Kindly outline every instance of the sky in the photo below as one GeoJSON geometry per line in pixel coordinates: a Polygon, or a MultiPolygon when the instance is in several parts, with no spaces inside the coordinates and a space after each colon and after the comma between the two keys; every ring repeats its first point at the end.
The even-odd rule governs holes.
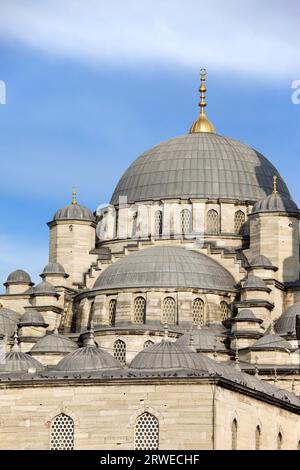
{"type": "Polygon", "coordinates": [[[298,92],[291,87],[300,85],[300,0],[209,0],[42,0],[0,0],[0,104],[5,85],[5,103],[0,105],[0,283],[4,282],[9,272],[19,268],[28,270],[35,282],[48,260],[48,223],[56,210],[70,202],[72,186],[76,184],[79,202],[94,210],[101,204],[107,203],[120,176],[137,156],[159,142],[186,133],[198,113],[199,69],[207,68],[207,115],[214,124],[218,133],[245,142],[260,151],[276,166],[287,183],[294,200],[300,205],[300,104],[293,103],[292,94],[298,92]]]}

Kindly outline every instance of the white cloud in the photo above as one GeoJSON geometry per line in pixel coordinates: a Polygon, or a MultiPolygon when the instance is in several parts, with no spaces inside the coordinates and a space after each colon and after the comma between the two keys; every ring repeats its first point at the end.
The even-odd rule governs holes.
{"type": "Polygon", "coordinates": [[[1,0],[0,33],[4,39],[19,41],[28,46],[40,49],[49,53],[97,64],[113,63],[122,66],[140,66],[144,63],[198,68],[204,65],[212,69],[216,68],[239,73],[259,75],[267,79],[273,79],[285,77],[296,79],[300,71],[299,50],[299,0],[293,0],[205,0],[93,0],[45,0],[41,2],[34,0],[1,0]]]}

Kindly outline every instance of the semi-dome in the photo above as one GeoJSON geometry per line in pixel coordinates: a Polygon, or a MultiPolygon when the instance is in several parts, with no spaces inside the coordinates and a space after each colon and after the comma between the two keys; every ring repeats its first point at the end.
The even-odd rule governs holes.
{"type": "Polygon", "coordinates": [[[28,309],[22,316],[20,322],[19,321],[20,326],[33,325],[40,326],[44,326],[46,327],[47,325],[42,314],[38,311],[35,309],[28,309]]]}
{"type": "Polygon", "coordinates": [[[254,343],[254,345],[250,348],[253,350],[283,350],[288,351],[293,348],[292,347],[290,343],[283,338],[277,334],[266,334],[254,343]]]}
{"type": "Polygon", "coordinates": [[[89,209],[82,205],[75,203],[77,204],[70,204],[56,211],[54,215],[53,220],[57,221],[58,220],[79,220],[93,222],[95,219],[93,212],[89,209]]]}
{"type": "Polygon", "coordinates": [[[43,365],[33,357],[26,353],[18,351],[13,351],[5,354],[5,363],[0,365],[0,372],[9,373],[16,373],[32,371],[32,372],[36,371],[40,371],[44,369],[43,365]]]}
{"type": "Polygon", "coordinates": [[[278,175],[278,191],[289,198],[288,188],[276,169],[261,153],[238,141],[212,133],[201,133],[193,133],[168,140],[157,145],[144,153],[132,163],[123,175],[116,187],[111,200],[111,204],[119,204],[119,196],[126,196],[128,203],[143,201],[176,198],[184,199],[191,198],[226,199],[244,201],[257,201],[272,193],[274,175],[278,175]]]}
{"type": "Polygon", "coordinates": [[[275,330],[278,334],[283,335],[289,335],[296,336],[296,326],[297,316],[300,316],[300,302],[298,302],[291,306],[284,312],[282,314],[278,319],[275,324],[275,330]]]}
{"type": "Polygon", "coordinates": [[[285,213],[297,216],[299,215],[299,211],[295,202],[288,196],[285,194],[274,193],[276,194],[271,194],[264,198],[256,202],[253,207],[251,214],[262,213],[285,213]]]}
{"type": "Polygon", "coordinates": [[[124,257],[114,263],[103,271],[94,284],[94,289],[100,290],[143,287],[156,288],[154,287],[211,289],[220,291],[235,291],[235,283],[234,279],[230,273],[213,259],[203,254],[181,247],[159,246],[149,248],[140,250],[124,257]]]}
{"type": "Polygon", "coordinates": [[[47,334],[36,343],[31,349],[30,353],[70,353],[78,349],[78,345],[70,339],[62,335],[57,333],[47,334]]]}
{"type": "Polygon", "coordinates": [[[101,370],[120,369],[121,365],[113,356],[103,349],[99,348],[95,346],[85,346],[74,351],[69,354],[62,359],[57,365],[54,369],[61,371],[92,371],[101,370]]]}
{"type": "Polygon", "coordinates": [[[20,269],[14,271],[9,274],[5,283],[5,285],[12,284],[24,284],[33,285],[30,275],[25,271],[20,269]]]}
{"type": "Polygon", "coordinates": [[[52,274],[64,276],[67,276],[64,268],[60,263],[54,262],[49,262],[45,267],[41,275],[43,278],[45,275],[52,274]]]}

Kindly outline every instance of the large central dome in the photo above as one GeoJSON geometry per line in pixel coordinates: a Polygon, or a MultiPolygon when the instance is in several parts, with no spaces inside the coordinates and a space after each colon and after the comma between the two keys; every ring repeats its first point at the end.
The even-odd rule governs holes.
{"type": "Polygon", "coordinates": [[[112,196],[111,203],[118,204],[120,196],[127,196],[127,202],[132,203],[142,201],[175,198],[185,199],[189,198],[228,199],[243,201],[255,201],[272,193],[273,186],[273,176],[277,174],[278,180],[277,191],[290,197],[287,187],[275,167],[261,154],[243,143],[212,133],[201,132],[203,133],[194,133],[172,139],[162,143],[145,152],[131,164],[120,180],[112,196]]]}

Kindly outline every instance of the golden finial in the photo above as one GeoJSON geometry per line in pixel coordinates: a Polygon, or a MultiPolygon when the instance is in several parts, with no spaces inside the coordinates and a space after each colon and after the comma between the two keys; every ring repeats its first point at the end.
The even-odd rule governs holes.
{"type": "Polygon", "coordinates": [[[273,177],[273,194],[276,195],[277,193],[277,177],[275,174],[273,177]]]}
{"type": "Polygon", "coordinates": [[[77,203],[76,195],[77,196],[76,188],[75,185],[72,189],[72,205],[76,205],[77,203]]]}
{"type": "Polygon", "coordinates": [[[201,84],[199,88],[200,96],[199,108],[200,106],[200,113],[198,117],[191,127],[189,132],[192,133],[208,132],[215,133],[215,129],[212,123],[208,119],[203,109],[207,106],[205,99],[206,88],[205,81],[206,73],[206,69],[200,69],[201,84]]]}

